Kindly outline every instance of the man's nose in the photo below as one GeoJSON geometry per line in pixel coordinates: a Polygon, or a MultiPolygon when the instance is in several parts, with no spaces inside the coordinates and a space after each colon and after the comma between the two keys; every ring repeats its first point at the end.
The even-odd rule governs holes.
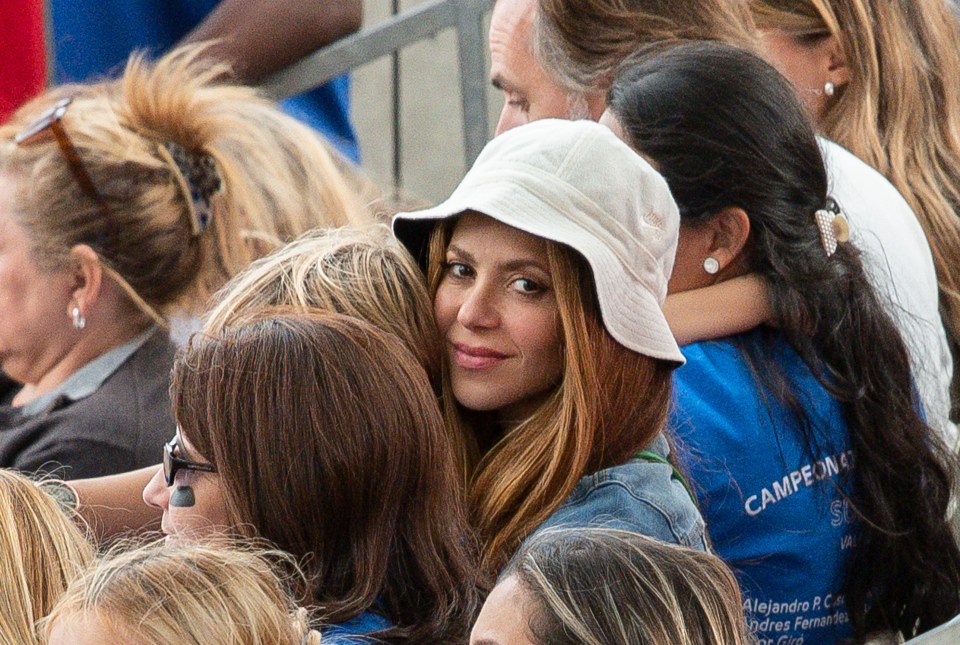
{"type": "Polygon", "coordinates": [[[495,131],[495,137],[508,130],[521,125],[526,122],[520,110],[510,104],[505,100],[495,131]]]}

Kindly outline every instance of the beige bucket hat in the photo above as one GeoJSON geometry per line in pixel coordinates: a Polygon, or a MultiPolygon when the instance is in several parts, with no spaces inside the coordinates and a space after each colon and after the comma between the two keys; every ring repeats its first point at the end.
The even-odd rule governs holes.
{"type": "Polygon", "coordinates": [[[641,354],[682,364],[684,360],[662,310],[676,251],[680,219],[678,209],[662,176],[607,128],[592,121],[541,120],[509,130],[489,143],[449,199],[431,209],[397,214],[393,219],[394,234],[415,256],[423,260],[429,235],[436,221],[473,211],[525,232],[566,245],[579,253],[592,269],[604,325],[613,338],[626,347],[641,354]]]}

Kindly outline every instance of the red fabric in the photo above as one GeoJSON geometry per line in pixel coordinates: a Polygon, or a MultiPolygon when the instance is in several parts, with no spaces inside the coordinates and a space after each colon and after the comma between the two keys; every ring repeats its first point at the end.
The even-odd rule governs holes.
{"type": "Polygon", "coordinates": [[[43,0],[0,0],[0,122],[4,122],[17,107],[44,89],[46,71],[46,58],[44,32],[43,0]]]}

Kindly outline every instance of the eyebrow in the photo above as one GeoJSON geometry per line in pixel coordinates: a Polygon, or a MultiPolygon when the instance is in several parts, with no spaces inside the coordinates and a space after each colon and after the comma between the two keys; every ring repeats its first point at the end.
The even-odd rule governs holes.
{"type": "Polygon", "coordinates": [[[499,645],[501,644],[497,641],[488,639],[482,639],[473,644],[474,645],[499,645]]]}
{"type": "MultiPolygon", "coordinates": [[[[545,273],[552,278],[552,275],[548,269],[540,263],[532,259],[521,258],[513,260],[497,265],[497,269],[501,271],[515,271],[528,268],[533,268],[545,273]]],[[[477,264],[477,259],[470,253],[459,247],[454,244],[449,244],[447,250],[471,264],[477,264]]]]}
{"type": "Polygon", "coordinates": [[[518,93],[519,91],[514,83],[512,83],[501,74],[496,74],[491,79],[491,85],[496,89],[504,92],[513,93],[518,93]]]}

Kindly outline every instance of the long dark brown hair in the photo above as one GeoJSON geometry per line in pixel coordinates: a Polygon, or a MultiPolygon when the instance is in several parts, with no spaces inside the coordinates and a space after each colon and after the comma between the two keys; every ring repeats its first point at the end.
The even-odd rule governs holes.
{"type": "Polygon", "coordinates": [[[362,321],[337,314],[312,314],[267,310],[211,336],[197,335],[179,356],[173,369],[172,396],[175,414],[184,436],[217,468],[231,523],[242,536],[261,538],[300,558],[309,581],[302,591],[318,608],[319,619],[338,624],[372,609],[396,625],[372,636],[385,642],[445,643],[465,640],[479,605],[473,542],[466,521],[458,468],[434,395],[424,370],[397,338],[362,321]]]}
{"type": "MultiPolygon", "coordinates": [[[[827,203],[827,174],[812,128],[790,85],[773,68],[749,53],[721,44],[691,43],[649,49],[623,68],[611,90],[608,101],[634,146],[657,163],[678,203],[684,224],[707,220],[726,207],[740,207],[749,215],[751,229],[746,251],[750,270],[766,278],[776,326],[824,387],[842,405],[856,461],[849,500],[861,520],[859,538],[844,585],[850,620],[858,638],[876,630],[895,629],[907,636],[933,628],[960,612],[960,552],[945,518],[957,465],[919,413],[906,345],[866,277],[857,249],[843,243],[829,258],[822,245],[813,214],[827,203]]],[[[818,436],[765,345],[745,348],[775,394],[799,415],[808,448],[817,450],[818,436]]]]}

